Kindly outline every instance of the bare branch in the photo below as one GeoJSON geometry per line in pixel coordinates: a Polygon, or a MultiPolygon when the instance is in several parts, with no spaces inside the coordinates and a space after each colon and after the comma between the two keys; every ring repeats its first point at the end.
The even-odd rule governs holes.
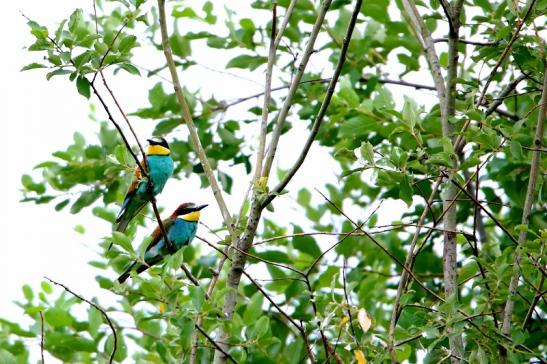
{"type": "Polygon", "coordinates": [[[238,363],[231,355],[223,350],[215,341],[215,340],[210,337],[207,333],[207,332],[202,329],[199,325],[195,324],[195,327],[217,350],[221,351],[224,355],[234,363],[238,363]]]}
{"type": "Polygon", "coordinates": [[[526,329],[525,328],[529,320],[531,319],[537,304],[542,297],[544,297],[545,292],[542,292],[544,283],[545,281],[545,275],[544,275],[540,273],[541,278],[535,294],[531,304],[530,305],[529,309],[522,324],[522,329],[526,329]]]}
{"type": "Polygon", "coordinates": [[[494,66],[488,77],[484,87],[479,97],[476,102],[477,107],[481,105],[491,82],[495,76],[499,67],[503,62],[508,55],[522,28],[532,11],[537,0],[531,0],[527,10],[523,18],[518,21],[515,31],[512,36],[498,60],[494,66]]]}
{"type": "Polygon", "coordinates": [[[302,165],[320,128],[328,108],[337,83],[346,59],[346,55],[359,12],[362,4],[362,0],[357,0],[344,37],[340,54],[335,70],[327,88],[327,91],[318,114],[315,119],[310,133],[304,145],[300,154],[294,164],[280,183],[275,187],[262,204],[264,206],[271,202],[287,185],[302,165]]]}
{"type": "MultiPolygon", "coordinates": [[[[438,57],[434,47],[434,43],[430,33],[418,11],[413,0],[403,0],[403,5],[406,13],[410,20],[412,30],[413,30],[424,51],[433,79],[441,107],[442,114],[446,108],[441,106],[446,105],[447,93],[445,83],[442,75],[438,57]]],[[[445,118],[448,124],[448,117],[441,115],[443,122],[443,130],[447,126],[444,122],[445,118]]]]}
{"type": "Polygon", "coordinates": [[[43,277],[52,283],[61,287],[66,291],[75,297],[84,302],[85,302],[97,310],[102,314],[110,328],[113,336],[113,344],[112,351],[109,358],[109,364],[113,363],[115,354],[116,354],[118,341],[117,335],[113,323],[107,314],[106,311],[96,304],[91,301],[86,299],[79,295],[63,284],[55,281],[47,277],[43,277]]]}
{"type": "Polygon", "coordinates": [[[277,119],[268,148],[268,152],[265,158],[262,176],[268,179],[273,162],[281,133],[281,131],[293,102],[293,98],[298,88],[300,81],[302,78],[309,60],[314,50],[314,45],[323,23],[325,17],[331,3],[331,0],[323,0],[320,11],[318,12],[316,20],[313,27],[306,47],[296,73],[293,79],[286,98],[282,107],[277,117],[277,119]]]}
{"type": "Polygon", "coordinates": [[[173,82],[174,89],[177,100],[181,107],[182,114],[189,131],[193,146],[199,158],[221,212],[226,226],[234,242],[237,238],[233,225],[232,219],[225,202],[220,188],[214,175],[212,169],[202,146],[185,97],[182,92],[182,88],[178,76],[176,67],[169,42],[165,9],[165,0],[158,0],[159,19],[162,39],[162,45],[164,53],[173,82]]]}
{"type": "MultiPolygon", "coordinates": [[[[520,275],[519,265],[521,257],[521,246],[525,243],[527,236],[527,229],[521,229],[519,235],[514,259],[513,270],[513,275],[510,282],[508,297],[505,306],[503,318],[502,331],[503,335],[510,335],[511,331],[511,322],[514,305],[513,297],[515,296],[518,287],[518,283],[520,275]]],[[[535,198],[536,185],[538,176],[540,169],[541,153],[538,151],[533,151],[530,169],[528,185],[523,208],[521,224],[527,227],[535,198]]],[[[547,111],[547,66],[544,69],[544,80],[541,101],[541,106],[537,121],[534,138],[534,148],[542,149],[544,134],[544,124],[547,111]]]]}
{"type": "MultiPolygon", "coordinates": [[[[458,43],[465,44],[479,46],[496,46],[500,43],[498,42],[484,42],[468,40],[463,39],[459,39],[458,43]]],[[[438,39],[434,39],[434,43],[444,43],[448,42],[448,38],[436,38],[438,39]]]]}
{"type": "MultiPolygon", "coordinates": [[[[273,68],[276,57],[276,28],[277,18],[276,14],[277,4],[275,2],[272,9],[272,25],[268,59],[267,63],[265,87],[264,98],[261,119],[259,139],[259,144],[255,169],[254,180],[253,184],[257,184],[262,174],[262,166],[264,157],[268,122],[269,109],[271,98],[271,88],[273,68]]],[[[288,15],[284,18],[288,21],[288,15]]],[[[283,34],[283,28],[280,33],[283,34]]]]}
{"type": "Polygon", "coordinates": [[[353,324],[353,319],[351,311],[351,303],[350,301],[346,283],[346,271],[347,261],[345,258],[344,261],[342,269],[343,287],[345,300],[347,305],[347,313],[349,318],[349,322],[348,323],[350,327],[351,332],[351,336],[353,340],[356,347],[356,348],[361,349],[361,347],[358,341],[357,342],[357,338],[353,324]]]}
{"type": "Polygon", "coordinates": [[[41,326],[40,325],[41,330],[40,347],[41,359],[41,363],[44,364],[45,364],[44,353],[44,337],[45,339],[44,330],[44,319],[43,312],[41,311],[39,311],[41,326]]]}

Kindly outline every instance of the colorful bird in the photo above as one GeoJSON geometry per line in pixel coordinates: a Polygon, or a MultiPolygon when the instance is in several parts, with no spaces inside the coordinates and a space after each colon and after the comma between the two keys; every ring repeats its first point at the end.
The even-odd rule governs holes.
{"type": "Polygon", "coordinates": [[[136,270],[138,274],[149,268],[149,267],[162,261],[165,256],[172,254],[189,244],[194,238],[197,228],[197,223],[200,216],[200,211],[208,205],[197,206],[193,203],[183,203],[174,211],[170,217],[162,221],[164,227],[168,238],[175,250],[170,250],[163,237],[160,227],[156,227],[152,234],[152,241],[145,251],[144,258],[145,264],[137,262],[131,263],[122,275],[118,278],[118,282],[123,283],[129,276],[131,271],[136,270]]]}
{"type": "MultiPolygon", "coordinates": [[[[174,164],[170,154],[169,144],[162,138],[157,139],[148,139],[149,145],[146,152],[147,160],[147,172],[153,184],[153,197],[161,193],[167,181],[173,173],[174,168],[174,164]]],[[[124,232],[129,223],[152,198],[149,191],[148,179],[143,176],[139,167],[137,165],[135,171],[135,178],[129,187],[125,197],[120,211],[115,222],[116,224],[115,231],[124,232]]],[[[146,167],[141,161],[141,166],[146,167]]]]}

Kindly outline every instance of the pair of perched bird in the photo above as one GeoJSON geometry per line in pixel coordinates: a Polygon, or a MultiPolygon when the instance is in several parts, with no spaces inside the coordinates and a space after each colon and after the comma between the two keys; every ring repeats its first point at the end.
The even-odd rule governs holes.
{"type": "MultiPolygon", "coordinates": [[[[157,195],[162,192],[167,181],[173,173],[174,165],[168,143],[162,138],[157,139],[148,139],[149,145],[146,152],[146,164],[141,163],[145,168],[148,178],[144,177],[138,165],[135,170],[135,177],[126,194],[120,211],[115,222],[115,231],[124,232],[133,218],[157,195]]],[[[161,262],[166,255],[172,254],[191,242],[195,235],[200,214],[200,210],[208,205],[197,206],[193,203],[183,203],[166,219],[161,221],[170,242],[166,242],[159,226],[152,232],[152,239],[144,255],[144,263],[132,262],[118,279],[121,284],[130,276],[130,272],[134,270],[139,273],[153,265],[161,262]]]]}

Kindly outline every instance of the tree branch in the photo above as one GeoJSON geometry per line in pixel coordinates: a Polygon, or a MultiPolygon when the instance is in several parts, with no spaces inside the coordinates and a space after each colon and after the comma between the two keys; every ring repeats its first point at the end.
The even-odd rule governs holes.
{"type": "MultiPolygon", "coordinates": [[[[520,230],[513,265],[513,275],[510,282],[509,288],[509,292],[505,306],[503,318],[502,331],[503,334],[509,336],[511,332],[511,322],[514,305],[514,296],[516,293],[520,276],[519,265],[521,258],[521,246],[525,243],[527,236],[527,228],[520,230]]],[[[529,179],[524,204],[522,215],[521,224],[527,227],[535,198],[535,193],[537,180],[540,169],[541,153],[536,150],[532,152],[532,159],[530,167],[529,179]]],[[[535,148],[542,149],[544,134],[544,124],[547,111],[547,66],[544,69],[544,80],[541,101],[541,106],[537,121],[533,142],[535,148]]],[[[506,357],[501,358],[506,360],[506,357]]]]}
{"type": "MultiPolygon", "coordinates": [[[[468,40],[463,39],[459,39],[458,43],[465,44],[479,46],[496,46],[500,43],[498,42],[484,42],[468,40]]],[[[448,38],[435,38],[437,39],[433,39],[434,43],[444,43],[448,42],[448,38]]]]}
{"type": "Polygon", "coordinates": [[[481,93],[476,103],[477,107],[481,105],[491,82],[495,76],[499,67],[503,62],[508,55],[511,49],[513,44],[517,39],[522,28],[530,14],[537,0],[531,0],[527,10],[523,18],[518,21],[515,31],[512,36],[510,40],[503,51],[500,57],[494,66],[489,75],[481,93]]]}
{"type": "Polygon", "coordinates": [[[44,364],[45,364],[44,353],[44,337],[45,339],[44,330],[44,319],[43,312],[41,311],[39,311],[41,326],[40,325],[41,333],[40,343],[41,363],[44,364]]]}
{"type": "MultiPolygon", "coordinates": [[[[312,29],[308,43],[296,74],[289,88],[287,97],[277,119],[264,163],[261,177],[264,177],[264,185],[266,185],[281,132],[281,129],[288,114],[293,99],[305,70],[310,57],[313,52],[314,45],[324,20],[327,11],[332,0],[324,0],[322,4],[320,12],[312,29]]],[[[232,260],[232,266],[229,272],[227,282],[227,287],[232,288],[226,294],[224,298],[224,305],[223,310],[226,318],[231,319],[237,300],[237,290],[246,261],[246,256],[238,251],[235,251],[232,260]]],[[[263,207],[261,204],[261,190],[255,187],[253,194],[249,216],[245,230],[241,239],[233,245],[238,247],[242,251],[247,252],[250,248],[254,239],[263,207]]],[[[214,364],[223,364],[226,359],[218,350],[215,354],[214,364]]],[[[219,327],[219,341],[225,341],[227,333],[219,327]]]]}
{"type": "Polygon", "coordinates": [[[304,74],[306,67],[311,56],[314,51],[315,42],[323,24],[327,12],[331,4],[331,0],[323,0],[320,11],[318,13],[317,18],[311,31],[308,43],[304,52],[296,73],[293,79],[286,98],[282,107],[277,117],[277,119],[268,148],[268,152],[265,158],[262,176],[268,178],[270,173],[279,140],[281,134],[281,130],[287,117],[300,82],[304,74]]]}
{"type": "Polygon", "coordinates": [[[362,4],[362,0],[357,0],[344,37],[340,54],[335,70],[327,88],[327,92],[316,117],[309,135],[299,156],[294,164],[290,169],[287,174],[272,191],[262,203],[263,207],[270,203],[287,185],[302,165],[320,128],[328,108],[337,83],[346,59],[346,55],[359,12],[362,4]]]}
{"type": "Polygon", "coordinates": [[[74,292],[69,288],[63,284],[55,281],[47,277],[43,277],[52,283],[61,287],[66,291],[75,297],[84,302],[85,302],[91,306],[96,309],[102,314],[110,328],[113,336],[113,346],[112,351],[110,355],[108,363],[110,364],[114,362],[114,357],[116,353],[118,341],[116,331],[113,324],[111,320],[107,314],[103,309],[93,302],[86,299],[74,292]]]}
{"type": "Polygon", "coordinates": [[[179,80],[175,63],[172,54],[169,42],[169,38],[167,30],[167,23],[165,9],[165,0],[158,0],[159,21],[160,25],[162,41],[162,45],[167,64],[173,81],[173,86],[177,100],[180,105],[183,117],[189,131],[193,146],[199,158],[212,190],[224,220],[224,222],[234,242],[237,238],[236,233],[232,223],[232,219],[225,202],[220,189],[204,150],[202,146],[185,97],[182,92],[182,88],[179,80]]]}
{"type": "Polygon", "coordinates": [[[206,331],[205,331],[197,324],[195,324],[195,328],[216,348],[216,350],[222,351],[224,355],[233,362],[237,364],[237,362],[230,354],[226,352],[216,343],[214,339],[213,339],[208,335],[206,331]]]}

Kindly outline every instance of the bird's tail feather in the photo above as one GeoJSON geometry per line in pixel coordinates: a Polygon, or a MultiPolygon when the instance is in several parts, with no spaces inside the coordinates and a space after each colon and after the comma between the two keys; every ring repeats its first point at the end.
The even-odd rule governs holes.
{"type": "Polygon", "coordinates": [[[121,283],[125,282],[130,275],[130,272],[135,268],[133,267],[137,266],[136,271],[138,273],[140,273],[144,271],[149,268],[149,265],[142,264],[135,262],[133,262],[117,279],[119,283],[121,283]]]}

